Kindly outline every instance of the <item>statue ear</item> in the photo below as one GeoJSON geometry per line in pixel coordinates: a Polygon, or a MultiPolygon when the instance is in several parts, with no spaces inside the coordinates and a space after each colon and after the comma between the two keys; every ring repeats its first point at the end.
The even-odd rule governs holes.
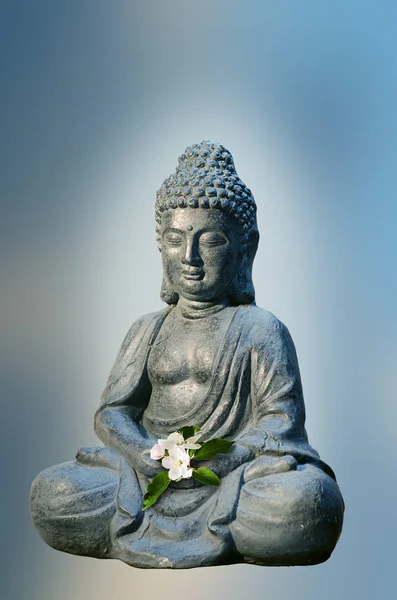
{"type": "Polygon", "coordinates": [[[165,272],[163,272],[163,277],[161,290],[160,295],[161,299],[168,304],[175,304],[179,301],[179,296],[174,290],[165,272]]]}
{"type": "Polygon", "coordinates": [[[227,290],[228,296],[233,304],[249,304],[255,300],[255,291],[252,279],[252,266],[249,262],[247,254],[244,254],[241,259],[240,265],[231,282],[227,290]]]}
{"type": "Polygon", "coordinates": [[[255,301],[255,290],[252,278],[252,267],[258,244],[259,238],[259,234],[253,231],[254,235],[250,241],[251,242],[246,252],[241,257],[239,266],[230,284],[229,284],[227,292],[230,299],[233,304],[249,304],[255,301]]]}

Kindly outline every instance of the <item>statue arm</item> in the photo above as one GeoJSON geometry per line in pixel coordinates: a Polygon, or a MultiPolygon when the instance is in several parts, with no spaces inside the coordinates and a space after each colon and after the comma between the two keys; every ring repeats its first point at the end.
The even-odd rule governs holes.
{"type": "Polygon", "coordinates": [[[136,470],[150,477],[156,475],[161,468],[159,464],[150,458],[149,453],[153,443],[146,431],[140,423],[141,417],[150,397],[151,387],[146,370],[147,352],[153,328],[145,317],[135,323],[127,333],[117,357],[101,399],[101,404],[95,415],[95,432],[103,443],[125,457],[136,470]]]}
{"type": "Polygon", "coordinates": [[[251,449],[256,458],[246,470],[245,475],[246,480],[270,473],[294,469],[299,458],[309,456],[315,459],[317,454],[308,443],[305,427],[305,410],[299,368],[294,344],[288,330],[276,317],[272,316],[263,339],[253,346],[251,366],[251,381],[252,422],[238,439],[239,443],[251,449]]]}
{"type": "Polygon", "coordinates": [[[251,448],[244,445],[241,445],[236,441],[228,454],[218,454],[213,458],[206,461],[202,461],[192,462],[193,466],[197,467],[201,466],[206,467],[214,471],[221,479],[244,463],[248,462],[254,458],[254,454],[251,448]]]}
{"type": "Polygon", "coordinates": [[[139,472],[144,474],[148,477],[154,477],[161,469],[160,465],[155,461],[150,458],[150,449],[153,445],[153,441],[148,437],[146,432],[141,425],[134,420],[133,415],[127,406],[112,406],[108,407],[102,407],[96,412],[95,419],[95,431],[101,441],[107,446],[117,451],[120,455],[124,456],[133,467],[139,472]]]}

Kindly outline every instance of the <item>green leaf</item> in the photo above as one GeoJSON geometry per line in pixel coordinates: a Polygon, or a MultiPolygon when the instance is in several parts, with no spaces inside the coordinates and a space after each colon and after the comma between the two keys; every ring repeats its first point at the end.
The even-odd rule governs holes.
{"type": "Polygon", "coordinates": [[[179,429],[178,432],[182,434],[185,440],[199,433],[200,429],[199,427],[195,426],[186,426],[179,429]]]}
{"type": "Polygon", "coordinates": [[[211,470],[205,467],[200,467],[197,469],[193,470],[192,477],[205,485],[214,486],[220,486],[220,481],[217,475],[211,470]]]}
{"type": "Polygon", "coordinates": [[[195,460],[208,460],[212,458],[219,453],[223,454],[227,454],[230,450],[234,442],[220,438],[216,438],[203,444],[200,449],[196,450],[194,457],[195,460]]]}
{"type": "Polygon", "coordinates": [[[143,505],[142,510],[145,510],[154,504],[160,496],[167,488],[170,482],[168,471],[166,470],[156,475],[148,486],[143,500],[143,505]]]}

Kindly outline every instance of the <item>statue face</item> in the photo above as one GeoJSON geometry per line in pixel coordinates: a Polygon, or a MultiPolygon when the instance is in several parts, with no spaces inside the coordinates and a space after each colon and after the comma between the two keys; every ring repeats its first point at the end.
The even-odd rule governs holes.
{"type": "Polygon", "coordinates": [[[180,296],[190,300],[203,301],[209,301],[223,296],[236,271],[239,260],[239,232],[237,224],[233,218],[220,210],[200,208],[177,208],[164,212],[162,223],[162,240],[161,245],[163,264],[163,268],[173,288],[180,296]]]}

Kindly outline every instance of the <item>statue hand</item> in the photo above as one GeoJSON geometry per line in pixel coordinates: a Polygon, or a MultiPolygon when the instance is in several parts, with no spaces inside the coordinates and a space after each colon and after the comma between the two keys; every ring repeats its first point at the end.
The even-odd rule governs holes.
{"type": "Polygon", "coordinates": [[[292,455],[287,455],[278,457],[266,455],[263,455],[254,460],[246,469],[244,475],[244,481],[246,482],[268,475],[285,472],[296,469],[297,465],[296,459],[292,455]]]}
{"type": "Polygon", "coordinates": [[[141,451],[139,465],[135,465],[138,471],[144,475],[150,478],[154,478],[158,474],[163,471],[164,471],[164,467],[162,467],[161,463],[155,460],[150,457],[150,452],[151,448],[141,451]]]}
{"type": "Polygon", "coordinates": [[[197,467],[202,466],[209,468],[217,474],[219,478],[222,478],[242,464],[251,460],[254,456],[252,450],[235,442],[228,454],[217,454],[214,458],[204,461],[196,461],[193,465],[197,467]]]}
{"type": "Polygon", "coordinates": [[[120,460],[120,455],[113,449],[106,447],[81,447],[76,454],[76,460],[80,465],[104,467],[116,470],[118,469],[120,460]]]}

